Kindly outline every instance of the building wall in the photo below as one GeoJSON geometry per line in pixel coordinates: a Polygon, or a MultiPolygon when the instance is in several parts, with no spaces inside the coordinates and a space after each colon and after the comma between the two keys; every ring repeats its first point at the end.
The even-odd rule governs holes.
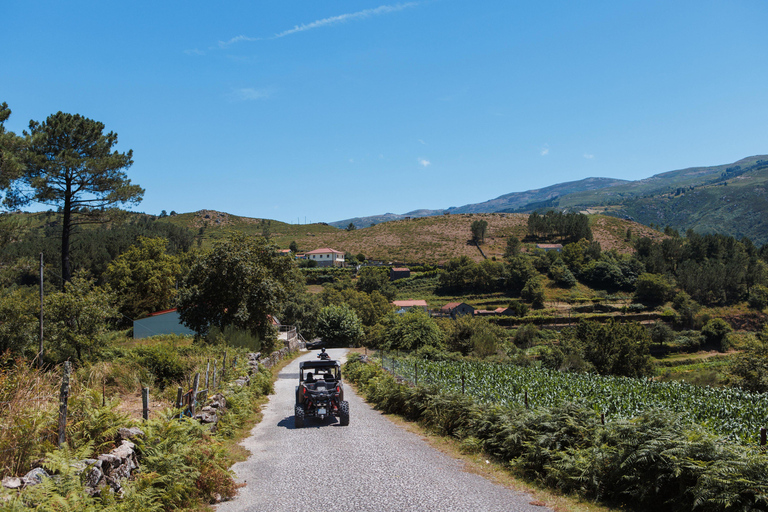
{"type": "Polygon", "coordinates": [[[133,321],[133,335],[134,339],[141,339],[160,334],[169,334],[192,335],[196,333],[181,323],[179,315],[177,311],[170,312],[145,318],[140,320],[133,321]]]}

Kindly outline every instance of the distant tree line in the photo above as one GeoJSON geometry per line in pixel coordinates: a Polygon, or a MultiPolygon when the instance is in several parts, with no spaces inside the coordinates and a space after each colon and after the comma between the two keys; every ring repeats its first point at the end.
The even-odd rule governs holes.
{"type": "Polygon", "coordinates": [[[528,231],[529,235],[537,238],[554,239],[565,241],[577,241],[581,239],[592,240],[592,233],[589,223],[589,216],[578,213],[564,213],[551,210],[542,215],[534,212],[529,215],[528,222],[528,231]]]}

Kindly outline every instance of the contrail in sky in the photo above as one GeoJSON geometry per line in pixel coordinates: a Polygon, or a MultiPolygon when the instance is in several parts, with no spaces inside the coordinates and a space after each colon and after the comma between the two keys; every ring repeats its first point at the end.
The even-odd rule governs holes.
{"type": "Polygon", "coordinates": [[[267,38],[255,38],[242,35],[233,38],[225,42],[221,40],[218,47],[223,48],[239,42],[248,41],[273,40],[297,33],[326,26],[344,23],[350,21],[364,19],[390,13],[404,10],[418,5],[418,2],[409,2],[407,3],[392,5],[384,5],[376,8],[368,9],[352,13],[348,13],[317,20],[307,24],[298,25],[291,29],[286,30],[267,38]]]}

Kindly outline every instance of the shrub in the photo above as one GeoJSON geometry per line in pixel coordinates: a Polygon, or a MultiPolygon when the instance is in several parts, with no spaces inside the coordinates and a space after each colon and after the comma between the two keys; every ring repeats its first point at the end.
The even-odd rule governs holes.
{"type": "Polygon", "coordinates": [[[701,332],[705,339],[706,343],[712,346],[717,350],[723,352],[728,349],[729,345],[728,335],[732,332],[732,328],[722,318],[715,318],[708,321],[702,329],[701,332]]]}
{"type": "Polygon", "coordinates": [[[663,276],[658,274],[644,273],[639,276],[636,282],[635,299],[639,302],[652,305],[664,303],[668,298],[672,290],[672,284],[663,276]]]}
{"type": "Polygon", "coordinates": [[[154,375],[157,386],[162,390],[171,383],[181,382],[185,376],[192,368],[191,362],[182,358],[173,346],[169,344],[158,344],[153,346],[141,347],[135,349],[136,354],[140,364],[145,367],[154,375]]]}
{"type": "Polygon", "coordinates": [[[748,301],[749,307],[761,311],[768,306],[768,287],[760,285],[754,285],[750,291],[748,301]]]}

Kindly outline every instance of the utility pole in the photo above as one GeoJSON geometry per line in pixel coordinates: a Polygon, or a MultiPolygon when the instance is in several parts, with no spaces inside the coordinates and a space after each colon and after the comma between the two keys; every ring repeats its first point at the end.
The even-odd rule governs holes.
{"type": "Polygon", "coordinates": [[[40,286],[39,290],[40,296],[40,304],[39,327],[39,350],[37,360],[38,358],[38,368],[42,368],[43,352],[44,326],[44,306],[43,308],[44,300],[43,273],[44,267],[44,257],[43,253],[40,253],[40,265],[39,272],[40,286]]]}

